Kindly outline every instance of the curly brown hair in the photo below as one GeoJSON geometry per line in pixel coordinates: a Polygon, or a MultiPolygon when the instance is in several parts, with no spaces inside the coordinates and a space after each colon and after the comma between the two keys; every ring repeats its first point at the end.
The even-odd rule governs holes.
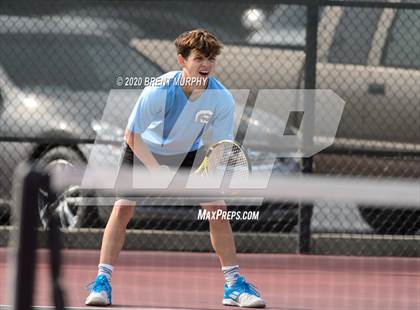
{"type": "Polygon", "coordinates": [[[175,45],[177,50],[177,54],[181,54],[185,59],[190,55],[192,51],[197,51],[206,57],[214,57],[220,54],[222,47],[222,43],[211,33],[204,29],[196,29],[183,33],[177,37],[175,41],[175,45]]]}

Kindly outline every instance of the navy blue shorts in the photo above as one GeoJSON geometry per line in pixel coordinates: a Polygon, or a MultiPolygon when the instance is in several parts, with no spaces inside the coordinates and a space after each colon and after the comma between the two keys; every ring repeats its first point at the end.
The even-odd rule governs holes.
{"type": "MultiPolygon", "coordinates": [[[[156,154],[152,153],[160,165],[163,165],[171,167],[178,167],[184,171],[189,172],[194,171],[201,163],[205,156],[205,148],[203,147],[199,149],[185,154],[171,155],[164,155],[156,154]]],[[[133,167],[144,167],[144,165],[134,154],[131,148],[126,144],[123,147],[123,157],[120,166],[115,188],[117,193],[116,198],[119,199],[125,199],[132,200],[127,197],[123,194],[118,191],[119,187],[127,188],[132,186],[132,184],[127,184],[128,180],[132,181],[132,179],[133,167]],[[129,172],[126,179],[123,180],[121,174],[122,168],[129,172]]]]}

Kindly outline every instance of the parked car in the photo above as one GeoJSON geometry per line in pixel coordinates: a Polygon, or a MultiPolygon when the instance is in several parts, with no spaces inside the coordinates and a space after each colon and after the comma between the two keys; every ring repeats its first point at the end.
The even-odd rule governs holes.
{"type": "MultiPolygon", "coordinates": [[[[67,18],[62,16],[32,17],[0,16],[0,38],[2,45],[0,52],[0,91],[1,95],[0,108],[0,136],[5,140],[0,143],[1,150],[0,154],[1,172],[0,195],[4,213],[9,213],[11,202],[11,189],[14,170],[20,162],[34,162],[39,168],[57,169],[64,166],[72,166],[86,162],[91,146],[83,144],[69,145],[62,143],[62,139],[94,139],[96,135],[94,124],[101,119],[109,91],[115,84],[116,77],[120,75],[129,76],[136,74],[158,75],[163,71],[157,65],[128,46],[123,35],[129,34],[127,25],[122,22],[117,25],[98,19],[87,19],[67,18]]],[[[63,227],[75,227],[92,224],[96,217],[94,212],[86,214],[87,208],[80,208],[64,201],[58,208],[63,227]]],[[[112,146],[104,146],[104,153],[116,152],[112,146]]],[[[45,223],[42,210],[40,210],[42,222],[45,223]]],[[[1,221],[8,221],[7,215],[1,221]]],[[[139,29],[133,29],[139,34],[139,29]]]]}
{"type": "MultiPolygon", "coordinates": [[[[420,73],[416,50],[417,34],[412,26],[418,21],[420,13],[415,10],[403,10],[399,11],[370,8],[344,7],[325,7],[320,16],[318,40],[317,88],[333,90],[346,101],[346,107],[338,132],[335,146],[349,149],[364,148],[370,150],[419,151],[420,134],[418,130],[417,85],[412,85],[406,82],[418,80],[420,73]],[[373,113],[385,109],[384,113],[373,113]]],[[[263,28],[254,30],[241,44],[226,44],[218,61],[217,74],[230,88],[257,89],[294,89],[303,87],[305,57],[302,32],[305,26],[305,7],[296,5],[279,5],[265,19],[279,20],[283,16],[282,24],[268,23],[263,28]],[[300,34],[292,40],[287,31],[300,34]],[[278,48],[283,45],[294,46],[296,49],[278,48]],[[285,29],[288,22],[294,26],[285,29]]],[[[160,51],[169,48],[172,44],[171,40],[161,39],[139,38],[131,43],[166,70],[176,66],[176,60],[162,59],[160,51]]],[[[276,108],[276,102],[272,101],[272,111],[276,108]]]]}
{"type": "MultiPolygon", "coordinates": [[[[103,122],[102,117],[110,89],[114,88],[117,76],[158,76],[166,71],[140,51],[132,48],[132,37],[142,35],[141,29],[123,22],[109,23],[99,18],[83,18],[59,16],[31,17],[0,16],[0,38],[4,45],[0,52],[0,90],[2,97],[0,108],[0,136],[11,142],[0,142],[1,183],[0,193],[4,205],[11,206],[11,182],[15,167],[22,162],[33,162],[37,167],[51,170],[74,166],[86,162],[92,151],[92,145],[77,143],[78,139],[93,140],[98,134],[121,144],[124,130],[120,125],[120,120],[103,122]],[[75,139],[73,144],[62,143],[63,139],[75,139]]],[[[88,207],[80,196],[77,187],[70,187],[56,203],[56,209],[60,217],[62,227],[70,228],[96,225],[95,220],[102,219],[102,225],[107,217],[106,208],[96,209],[95,204],[103,205],[99,200],[88,207]]],[[[271,204],[262,206],[266,211],[259,227],[247,227],[251,229],[289,231],[295,226],[297,220],[296,205],[282,204],[281,208],[271,204]]],[[[138,208],[133,224],[138,219],[151,223],[153,216],[169,218],[172,222],[185,216],[178,211],[170,212],[167,208],[159,210],[154,207],[138,208]]],[[[300,162],[293,159],[279,159],[276,164],[276,173],[292,173],[300,171],[300,162]]],[[[265,169],[267,160],[274,155],[251,148],[249,152],[254,169],[265,169]]],[[[267,122],[253,122],[262,128],[260,132],[275,132],[275,127],[283,124],[267,112],[263,117],[267,122]]],[[[103,145],[104,161],[118,161],[119,146],[103,145]]],[[[45,226],[45,199],[41,192],[39,206],[41,222],[45,226]]],[[[191,208],[187,207],[185,211],[190,212],[191,208]]],[[[141,224],[135,227],[147,227],[141,224]]]]}

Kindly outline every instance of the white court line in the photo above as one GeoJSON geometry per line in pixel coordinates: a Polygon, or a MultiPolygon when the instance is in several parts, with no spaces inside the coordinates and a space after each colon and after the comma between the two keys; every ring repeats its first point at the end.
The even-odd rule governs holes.
{"type": "MultiPolygon", "coordinates": [[[[105,307],[111,310],[128,310],[126,309],[133,310],[197,310],[197,308],[178,308],[180,307],[172,308],[164,308],[158,307],[160,308],[148,307],[132,307],[134,306],[121,307],[107,306],[109,307],[105,307]]],[[[99,309],[104,310],[104,307],[99,307],[90,306],[87,306],[83,307],[65,307],[65,309],[74,310],[80,310],[99,309]]],[[[32,306],[33,309],[55,309],[55,306],[40,306],[34,305],[36,306],[32,306]]],[[[12,305],[4,305],[0,304],[0,309],[8,309],[12,308],[12,305]]]]}

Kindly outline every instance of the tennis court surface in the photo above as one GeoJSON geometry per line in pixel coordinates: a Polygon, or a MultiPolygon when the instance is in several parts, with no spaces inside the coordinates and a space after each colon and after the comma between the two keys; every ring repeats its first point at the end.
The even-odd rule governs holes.
{"type": "MultiPolygon", "coordinates": [[[[257,286],[266,300],[268,309],[300,310],[341,309],[420,309],[420,258],[396,258],[327,256],[282,254],[239,254],[239,260],[243,274],[257,286]]],[[[121,254],[112,279],[114,308],[147,309],[229,309],[221,304],[223,289],[223,278],[217,257],[212,253],[124,251],[121,254]]],[[[93,250],[63,250],[62,255],[63,259],[61,284],[64,290],[66,307],[85,308],[84,301],[87,295],[85,287],[96,276],[99,251],[93,250]]],[[[48,252],[41,249],[38,254],[34,303],[37,307],[43,308],[52,307],[48,252]]],[[[2,248],[0,252],[0,274],[7,275],[10,266],[8,260],[8,249],[2,248]]],[[[2,278],[0,293],[0,303],[2,308],[8,308],[7,285],[11,280],[2,278]]]]}

